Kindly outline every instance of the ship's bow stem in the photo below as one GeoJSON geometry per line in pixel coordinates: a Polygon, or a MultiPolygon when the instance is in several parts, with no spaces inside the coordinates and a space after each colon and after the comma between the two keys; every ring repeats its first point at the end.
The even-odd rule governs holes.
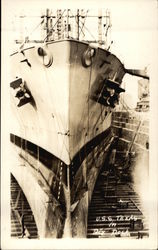
{"type": "Polygon", "coordinates": [[[65,238],[72,238],[72,233],[71,218],[71,199],[70,184],[70,167],[68,164],[67,169],[67,190],[65,190],[65,194],[66,208],[66,217],[63,236],[65,238]]]}

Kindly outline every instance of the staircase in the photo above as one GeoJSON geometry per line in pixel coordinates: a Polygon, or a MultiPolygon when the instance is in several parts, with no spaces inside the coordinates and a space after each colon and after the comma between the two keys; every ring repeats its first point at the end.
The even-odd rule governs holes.
{"type": "Polygon", "coordinates": [[[91,203],[89,209],[88,221],[87,234],[87,238],[101,238],[124,237],[130,237],[139,238],[148,237],[148,226],[146,221],[143,215],[143,209],[142,209],[139,197],[134,190],[131,183],[128,181],[118,177],[113,171],[109,170],[104,170],[98,178],[92,198],[91,203]]]}
{"type": "Polygon", "coordinates": [[[18,238],[26,238],[33,239],[38,238],[38,234],[36,224],[31,209],[27,200],[20,187],[14,177],[11,174],[11,186],[10,184],[11,190],[11,237],[18,238]],[[23,216],[23,220],[22,218],[23,216]]]}

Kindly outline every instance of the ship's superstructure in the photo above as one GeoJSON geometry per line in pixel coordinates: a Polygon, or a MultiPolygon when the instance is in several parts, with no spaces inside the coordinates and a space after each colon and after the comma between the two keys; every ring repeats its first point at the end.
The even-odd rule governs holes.
{"type": "MultiPolygon", "coordinates": [[[[22,43],[19,50],[11,55],[11,74],[12,80],[10,84],[11,90],[11,102],[13,118],[10,130],[12,144],[16,148],[16,152],[26,165],[32,166],[32,169],[41,173],[42,181],[46,183],[50,191],[52,198],[52,207],[47,207],[49,216],[53,220],[57,220],[56,223],[49,223],[40,224],[38,210],[34,201],[30,200],[34,212],[35,220],[39,227],[40,236],[49,237],[63,237],[67,232],[69,236],[76,237],[85,237],[88,209],[88,205],[90,201],[96,179],[107,155],[111,144],[113,140],[113,136],[110,131],[111,119],[112,110],[119,101],[119,94],[125,90],[120,87],[124,75],[127,71],[124,66],[117,57],[110,52],[109,50],[101,47],[106,44],[102,42],[102,16],[99,15],[98,27],[99,33],[98,44],[80,40],[80,32],[84,36],[84,23],[87,16],[83,15],[83,11],[78,10],[75,16],[70,13],[70,10],[65,11],[57,10],[56,21],[50,16],[47,9],[47,15],[42,17],[46,20],[46,36],[43,44],[26,45],[22,43]],[[72,17],[76,20],[75,24],[77,28],[77,37],[72,38],[72,17]],[[46,228],[45,232],[42,231],[42,225],[46,228]],[[82,28],[78,25],[82,23],[82,28]]],[[[105,28],[109,29],[110,23],[105,28]]]]}

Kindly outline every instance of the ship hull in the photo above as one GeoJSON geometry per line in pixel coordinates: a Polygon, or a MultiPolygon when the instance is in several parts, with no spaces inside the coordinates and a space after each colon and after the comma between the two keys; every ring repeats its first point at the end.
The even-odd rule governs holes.
{"type": "Polygon", "coordinates": [[[29,103],[19,108],[16,106],[18,99],[14,97],[15,91],[14,89],[11,97],[13,110],[13,122],[11,125],[11,133],[28,140],[45,149],[63,161],[64,163],[69,164],[75,155],[83,145],[110,127],[111,121],[111,108],[100,104],[91,98],[91,93],[102,77],[107,78],[122,77],[124,73],[122,69],[122,65],[116,57],[103,49],[96,49],[96,53],[94,58],[93,63],[90,67],[85,67],[82,63],[82,56],[89,45],[78,41],[68,40],[64,41],[60,41],[47,44],[46,52],[48,50],[53,59],[53,64],[49,67],[45,67],[43,60],[38,54],[39,46],[26,49],[21,53],[17,53],[11,56],[12,74],[12,79],[16,79],[16,77],[21,77],[34,99],[34,103],[29,103]]]}
{"type": "MultiPolygon", "coordinates": [[[[76,237],[86,237],[86,224],[88,213],[88,208],[97,177],[108,153],[113,137],[110,131],[112,110],[112,106],[109,101],[113,96],[107,97],[109,86],[105,86],[105,82],[109,80],[110,88],[114,92],[120,91],[119,86],[125,73],[124,68],[119,59],[108,51],[88,45],[89,44],[73,40],[62,40],[64,41],[50,42],[43,46],[34,46],[13,54],[11,57],[11,71],[12,75],[11,90],[12,123],[10,127],[11,138],[11,142],[18,147],[18,154],[23,160],[26,165],[32,166],[35,172],[40,172],[43,179],[43,185],[47,184],[53,197],[59,204],[63,218],[55,225],[45,226],[45,232],[42,231],[41,237],[57,237],[57,231],[63,232],[63,237],[69,236],[76,237]]],[[[45,211],[49,216],[42,219],[47,223],[50,217],[57,220],[54,208],[50,208],[49,214],[45,211]]],[[[42,225],[40,221],[43,216],[38,214],[38,211],[33,204],[32,208],[38,225],[42,225]]],[[[19,176],[15,176],[18,181],[19,176]]]]}
{"type": "MultiPolygon", "coordinates": [[[[72,176],[71,171],[74,171],[73,167],[65,166],[61,169],[61,162],[55,162],[59,165],[58,169],[52,168],[54,169],[48,168],[48,163],[38,159],[35,155],[32,150],[26,150],[22,148],[19,140],[12,135],[12,144],[10,169],[11,173],[15,178],[22,190],[29,204],[34,217],[38,232],[38,236],[41,238],[65,238],[69,237],[76,238],[86,238],[87,232],[88,210],[91,199],[97,178],[103,166],[112,146],[114,138],[110,128],[105,133],[98,137],[88,145],[86,143],[87,153],[80,152],[81,159],[78,163],[76,174],[72,176]],[[66,169],[69,169],[71,182],[70,187],[68,186],[66,169]]],[[[26,214],[25,207],[24,210],[26,214]]]]}

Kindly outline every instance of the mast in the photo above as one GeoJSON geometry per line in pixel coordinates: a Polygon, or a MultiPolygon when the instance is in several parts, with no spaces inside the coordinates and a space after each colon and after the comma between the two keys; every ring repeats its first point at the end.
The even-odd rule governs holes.
{"type": "Polygon", "coordinates": [[[85,36],[85,20],[86,16],[85,18],[85,13],[84,9],[81,9],[81,25],[82,23],[81,27],[80,36],[81,38],[79,39],[84,40],[85,36]]]}
{"type": "Polygon", "coordinates": [[[101,45],[102,45],[102,9],[99,9],[98,12],[98,44],[101,45]]]}
{"type": "Polygon", "coordinates": [[[49,14],[49,9],[46,9],[46,41],[49,41],[49,17],[50,19],[49,14]]]}
{"type": "Polygon", "coordinates": [[[77,9],[77,15],[76,19],[77,18],[76,22],[77,28],[76,26],[77,30],[77,38],[79,41],[79,9],[77,9]]]}
{"type": "Polygon", "coordinates": [[[111,37],[110,36],[108,40],[108,36],[109,30],[110,30],[112,25],[111,26],[111,21],[110,12],[107,8],[106,12],[106,16],[105,14],[106,18],[106,22],[104,26],[105,30],[104,33],[105,31],[105,48],[108,48],[109,49],[112,43],[111,41],[111,37]]]}
{"type": "Polygon", "coordinates": [[[50,9],[46,9],[45,22],[46,37],[46,41],[47,41],[51,40],[51,36],[54,35],[53,32],[53,15],[52,17],[50,9]]]}
{"type": "Polygon", "coordinates": [[[62,39],[62,32],[61,28],[62,26],[61,13],[61,9],[58,9],[57,12],[57,20],[58,18],[57,27],[57,32],[58,40],[62,39]]]}
{"type": "Polygon", "coordinates": [[[67,12],[67,38],[69,38],[70,26],[69,19],[69,15],[70,9],[68,9],[67,12]]]}

